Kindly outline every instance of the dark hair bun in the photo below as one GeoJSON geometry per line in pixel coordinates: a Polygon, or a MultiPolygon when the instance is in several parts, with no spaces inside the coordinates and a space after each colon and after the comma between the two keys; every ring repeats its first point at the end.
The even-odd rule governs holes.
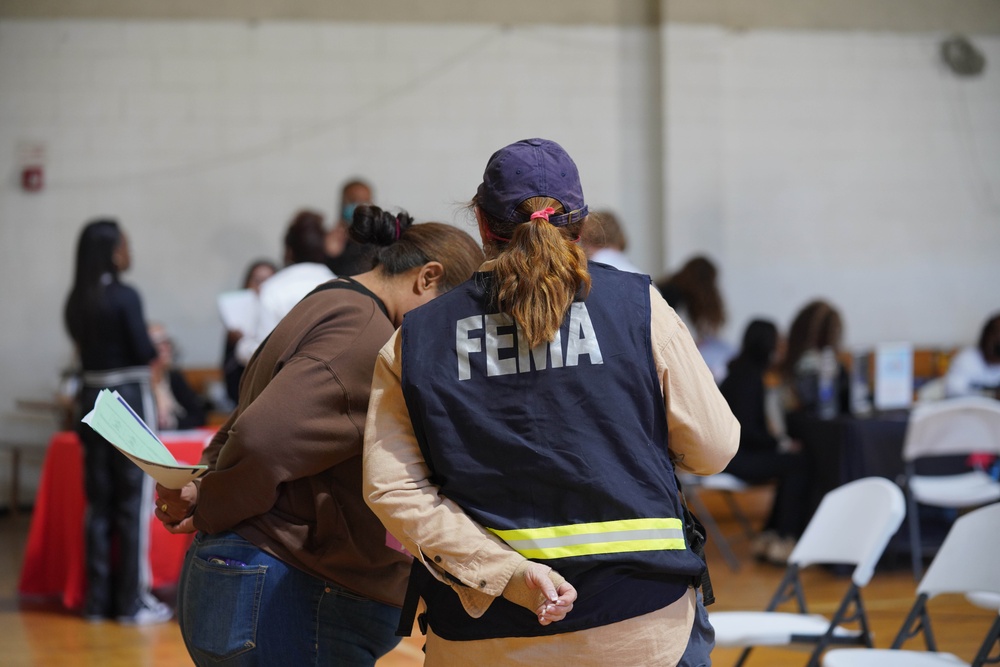
{"type": "Polygon", "coordinates": [[[380,246],[389,246],[396,242],[413,223],[413,218],[403,210],[394,215],[374,205],[359,205],[355,210],[352,224],[349,231],[351,238],[361,243],[368,243],[380,246]]]}

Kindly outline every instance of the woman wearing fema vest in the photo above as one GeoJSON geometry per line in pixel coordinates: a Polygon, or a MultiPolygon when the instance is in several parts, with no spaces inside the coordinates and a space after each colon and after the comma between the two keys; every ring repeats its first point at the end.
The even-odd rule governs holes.
{"type": "Polygon", "coordinates": [[[588,263],[576,242],[587,211],[575,163],[556,142],[529,138],[494,152],[472,204],[488,260],[470,281],[411,313],[380,353],[375,369],[365,437],[365,497],[377,516],[425,568],[414,568],[410,588],[426,602],[426,665],[533,665],[550,658],[571,659],[573,665],[706,665],[713,638],[691,584],[705,568],[686,541],[673,467],[704,475],[722,470],[736,451],[740,429],[685,327],[646,277],[588,263]]]}

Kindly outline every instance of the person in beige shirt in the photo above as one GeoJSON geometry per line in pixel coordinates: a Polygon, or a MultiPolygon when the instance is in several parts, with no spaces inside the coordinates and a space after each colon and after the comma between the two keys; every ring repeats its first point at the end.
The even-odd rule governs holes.
{"type": "MultiPolygon", "coordinates": [[[[575,166],[558,144],[530,139],[497,152],[492,159],[474,203],[488,259],[470,282],[409,317],[378,354],[365,432],[364,496],[376,515],[427,570],[433,583],[422,588],[429,619],[425,665],[533,665],[548,658],[572,659],[574,665],[693,665],[706,660],[708,647],[681,662],[700,608],[691,581],[691,555],[684,540],[658,539],[662,507],[677,507],[670,466],[702,475],[721,471],[736,451],[740,429],[682,321],[644,277],[589,265],[573,241],[586,214],[575,166]],[[647,516],[641,502],[614,520],[593,524],[567,519],[558,529],[638,523],[654,537],[641,548],[586,544],[597,558],[581,571],[584,550],[567,559],[540,546],[534,551],[511,538],[552,524],[520,530],[497,530],[503,514],[559,516],[557,506],[592,497],[613,502],[617,490],[623,497],[638,493],[656,507],[647,516]],[[552,319],[511,307],[491,286],[538,280],[553,288],[560,281],[530,267],[571,266],[562,276],[573,276],[552,319]],[[493,298],[501,304],[494,331],[470,339],[442,337],[435,325],[493,298]],[[592,484],[567,482],[576,471],[555,465],[576,459],[583,469],[590,458],[559,458],[579,442],[581,452],[601,456],[592,484]],[[589,362],[567,351],[549,368],[538,362],[573,331],[583,333],[568,345],[589,350],[589,362]],[[538,397],[556,398],[561,387],[579,399],[587,411],[557,413],[538,397]],[[541,171],[554,163],[556,176],[548,179],[567,190],[542,197],[530,189],[541,171]],[[618,363],[624,369],[599,387],[573,382],[569,373],[609,372],[618,363]],[[665,433],[620,417],[644,411],[661,419],[665,433]],[[592,590],[590,571],[634,572],[610,578],[608,590],[592,590]],[[606,438],[582,435],[575,424],[596,420],[607,426],[606,438]],[[645,427],[661,439],[661,449],[651,449],[649,441],[619,439],[620,434],[641,436],[645,427]],[[629,358],[611,357],[620,341],[616,327],[634,343],[629,358]],[[630,371],[639,371],[632,382],[637,410],[608,398],[628,394],[630,371]],[[512,203],[507,220],[496,204],[505,195],[512,203]],[[518,350],[525,338],[525,355],[497,353],[504,346],[518,350]],[[457,357],[458,378],[437,377],[431,367],[448,376],[457,357]],[[575,299],[585,282],[592,288],[587,299],[575,299]],[[580,324],[585,312],[594,318],[592,329],[580,324]],[[605,479],[627,481],[609,490],[605,479]],[[659,402],[647,401],[645,392],[655,392],[659,402]],[[477,470],[476,458],[492,462],[477,470]],[[552,427],[532,430],[536,421],[552,427]]],[[[589,539],[576,530],[573,540],[589,539]]]]}

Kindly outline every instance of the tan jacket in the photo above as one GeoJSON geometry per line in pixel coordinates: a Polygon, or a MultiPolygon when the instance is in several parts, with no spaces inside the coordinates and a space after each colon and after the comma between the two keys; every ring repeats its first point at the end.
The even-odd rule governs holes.
{"type": "MultiPolygon", "coordinates": [[[[511,576],[526,559],[470,519],[456,504],[441,495],[433,484],[412,428],[401,387],[400,335],[398,331],[378,355],[365,434],[364,489],[366,500],[392,534],[440,580],[453,586],[470,616],[481,616],[495,597],[503,593],[509,582],[513,588],[521,584],[511,576]],[[444,573],[465,584],[456,586],[444,573]]],[[[738,448],[739,426],[681,320],[651,285],[651,342],[666,409],[672,456],[677,468],[698,474],[710,474],[723,470],[738,448]]],[[[521,591],[508,590],[507,597],[516,600],[532,598],[521,591]]],[[[517,642],[553,642],[552,636],[517,642]]],[[[465,651],[482,642],[461,642],[465,651]]],[[[510,640],[482,640],[489,645],[510,640]]],[[[675,605],[690,604],[686,596],[675,605]]],[[[597,628],[573,636],[606,630],[597,628]]],[[[691,631],[689,622],[681,635],[691,631]]]]}

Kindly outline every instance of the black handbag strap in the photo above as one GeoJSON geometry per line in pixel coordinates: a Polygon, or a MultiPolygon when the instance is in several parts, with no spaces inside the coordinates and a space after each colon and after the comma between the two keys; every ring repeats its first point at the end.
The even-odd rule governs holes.
{"type": "Polygon", "coordinates": [[[702,592],[703,604],[707,607],[715,602],[714,590],[711,582],[708,564],[705,554],[705,545],[707,541],[707,534],[705,528],[689,507],[680,482],[675,475],[675,479],[684,514],[684,521],[685,533],[692,551],[705,562],[705,568],[700,576],[695,578],[694,585],[696,589],[700,588],[702,592]]]}

